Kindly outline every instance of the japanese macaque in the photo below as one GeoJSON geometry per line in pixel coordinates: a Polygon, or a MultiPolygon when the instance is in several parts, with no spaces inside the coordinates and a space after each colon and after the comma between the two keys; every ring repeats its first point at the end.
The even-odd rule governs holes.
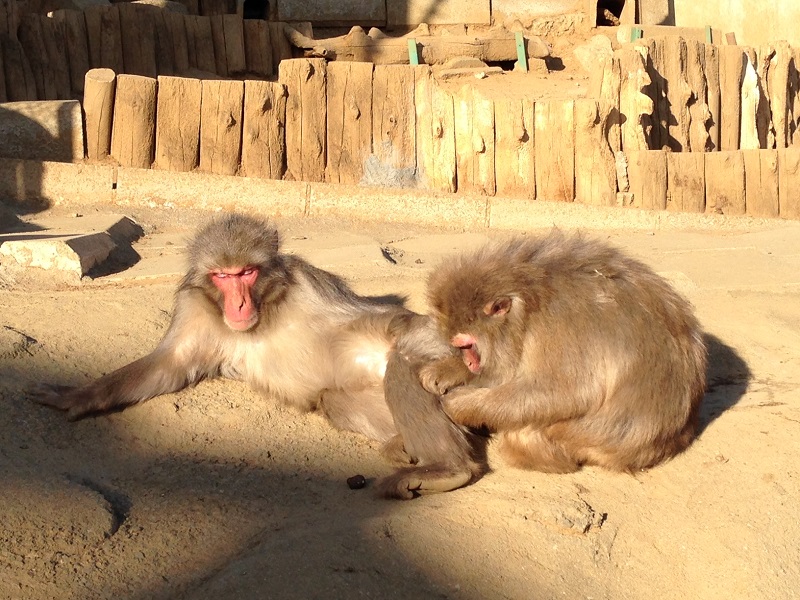
{"type": "MultiPolygon", "coordinates": [[[[519,238],[450,259],[433,271],[428,282],[429,303],[440,340],[448,341],[461,357],[444,353],[430,361],[430,341],[406,344],[404,355],[417,366],[421,387],[434,396],[441,396],[444,410],[454,422],[466,427],[485,427],[496,434],[499,453],[511,466],[553,473],[572,472],[587,464],[626,472],[648,468],[684,450],[694,438],[699,406],[705,390],[706,352],[701,330],[689,304],[650,268],[601,242],[555,232],[538,239],[519,238]]],[[[394,387],[387,372],[387,398],[406,447],[432,465],[454,456],[467,456],[462,446],[466,436],[440,420],[430,422],[424,430],[416,421],[401,417],[420,410],[417,405],[430,402],[409,384],[394,387]],[[407,394],[406,402],[392,396],[396,393],[407,394]]],[[[397,473],[404,482],[414,480],[413,466],[397,473]]],[[[390,445],[397,448],[404,443],[397,437],[390,445]]],[[[425,466],[419,466],[419,478],[426,476],[425,466]]]]}
{"type": "Polygon", "coordinates": [[[205,378],[219,376],[246,381],[250,386],[303,410],[321,410],[335,427],[356,432],[384,442],[396,434],[393,418],[384,400],[383,377],[388,353],[394,342],[393,323],[404,323],[410,312],[401,307],[356,295],[339,277],[314,267],[298,257],[279,252],[279,233],[265,221],[236,214],[229,214],[215,219],[197,233],[188,248],[190,266],[177,291],[171,323],[163,339],[149,355],[76,389],[51,386],[38,390],[36,401],[66,411],[70,419],[121,408],[190,386],[205,378]]]}

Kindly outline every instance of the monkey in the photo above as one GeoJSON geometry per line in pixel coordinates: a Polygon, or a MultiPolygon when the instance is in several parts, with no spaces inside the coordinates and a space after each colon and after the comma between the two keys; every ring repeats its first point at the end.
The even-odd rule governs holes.
{"type": "Polygon", "coordinates": [[[204,379],[220,376],[245,382],[257,389],[303,411],[319,410],[335,428],[357,432],[383,443],[397,433],[393,418],[384,399],[383,379],[388,353],[393,345],[397,330],[412,313],[403,306],[357,295],[339,277],[317,268],[298,257],[280,252],[279,232],[266,220],[234,213],[216,217],[198,231],[188,245],[189,267],[176,292],[172,317],[165,335],[150,354],[80,387],[43,386],[33,392],[34,401],[66,412],[70,420],[120,409],[193,385],[204,379]]]}
{"type": "MultiPolygon", "coordinates": [[[[413,452],[432,461],[461,453],[467,427],[486,427],[495,437],[500,455],[509,466],[551,473],[568,473],[590,465],[628,473],[649,468],[682,452],[693,440],[704,393],[707,355],[701,329],[689,303],[652,269],[604,242],[556,230],[536,239],[518,237],[448,259],[432,271],[427,283],[430,319],[442,343],[449,343],[458,354],[442,353],[430,360],[430,341],[410,342],[404,349],[405,355],[418,362],[419,387],[441,400],[441,409],[463,429],[455,430],[440,424],[423,430],[397,413],[414,411],[408,404],[427,401],[412,384],[392,386],[387,371],[387,402],[393,410],[400,437],[389,442],[396,448],[413,439],[413,452]],[[395,393],[408,395],[406,399],[392,397],[395,393]],[[458,434],[447,438],[445,430],[458,434]]],[[[406,467],[396,477],[412,481],[415,467],[406,467]]]]}
{"type": "Polygon", "coordinates": [[[388,357],[384,380],[385,397],[397,427],[402,432],[385,443],[382,452],[389,461],[403,466],[377,483],[377,494],[386,498],[411,499],[419,495],[449,491],[476,481],[486,471],[485,458],[482,453],[485,445],[466,428],[453,423],[442,409],[439,395],[423,388],[420,381],[420,370],[426,364],[451,357],[461,361],[448,343],[441,339],[431,319],[421,315],[412,315],[396,323],[397,340],[388,357]]]}

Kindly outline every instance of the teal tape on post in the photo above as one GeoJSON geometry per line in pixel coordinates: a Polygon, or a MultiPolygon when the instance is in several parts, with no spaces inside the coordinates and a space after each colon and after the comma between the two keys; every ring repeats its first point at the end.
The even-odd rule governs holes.
{"type": "Polygon", "coordinates": [[[528,71],[528,67],[527,58],[525,47],[525,42],[522,33],[516,31],[515,35],[517,56],[518,60],[518,65],[521,71],[526,72],[528,71]]]}
{"type": "Polygon", "coordinates": [[[414,38],[408,38],[408,46],[409,60],[411,65],[419,65],[419,58],[416,41],[414,38]]]}

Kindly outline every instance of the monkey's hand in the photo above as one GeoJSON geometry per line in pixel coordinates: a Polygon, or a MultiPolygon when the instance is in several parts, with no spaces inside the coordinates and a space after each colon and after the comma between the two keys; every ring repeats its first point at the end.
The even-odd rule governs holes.
{"type": "Polygon", "coordinates": [[[44,384],[40,384],[30,390],[28,394],[31,400],[39,404],[63,411],[67,411],[69,420],[76,420],[88,412],[92,412],[92,409],[85,409],[86,405],[91,403],[84,393],[82,393],[82,388],[77,388],[68,386],[44,384]]]}
{"type": "Polygon", "coordinates": [[[420,382],[424,389],[430,393],[437,395],[441,395],[458,386],[466,383],[471,379],[472,375],[466,367],[460,357],[451,356],[428,363],[419,368],[419,376],[420,382]]]}
{"type": "Polygon", "coordinates": [[[398,434],[388,440],[381,449],[382,456],[389,462],[396,465],[401,466],[413,465],[417,463],[417,459],[413,457],[405,450],[404,440],[401,434],[398,434]]]}
{"type": "Polygon", "coordinates": [[[491,422],[486,424],[484,416],[480,409],[483,398],[487,395],[490,390],[486,388],[481,388],[468,386],[464,386],[450,391],[441,397],[442,407],[450,418],[456,423],[469,427],[480,427],[485,425],[492,426],[491,422]]]}

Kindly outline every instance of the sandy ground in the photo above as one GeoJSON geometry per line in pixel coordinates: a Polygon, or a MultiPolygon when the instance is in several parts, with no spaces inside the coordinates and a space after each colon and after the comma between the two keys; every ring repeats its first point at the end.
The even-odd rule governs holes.
{"type": "MultiPolygon", "coordinates": [[[[571,475],[547,475],[509,469],[490,451],[493,472],[466,489],[403,503],[376,499],[369,489],[349,490],[345,478],[360,473],[371,479],[389,472],[373,442],[331,429],[319,415],[296,414],[234,382],[215,380],[113,415],[73,423],[26,399],[26,389],[36,382],[80,383],[137,358],[155,345],[168,323],[183,241],[199,217],[195,212],[133,210],[148,234],[136,247],[143,260],[128,271],[71,286],[46,276],[23,281],[6,279],[0,297],[0,597],[40,600],[55,598],[439,598],[786,599],[800,596],[800,466],[800,224],[773,222],[749,229],[597,232],[652,265],[691,299],[709,336],[712,361],[701,436],[687,452],[668,463],[632,477],[590,468],[571,475]]],[[[288,248],[347,278],[361,294],[406,293],[411,307],[423,310],[424,276],[442,255],[483,242],[487,232],[445,232],[328,221],[280,222],[288,248]]]]}

